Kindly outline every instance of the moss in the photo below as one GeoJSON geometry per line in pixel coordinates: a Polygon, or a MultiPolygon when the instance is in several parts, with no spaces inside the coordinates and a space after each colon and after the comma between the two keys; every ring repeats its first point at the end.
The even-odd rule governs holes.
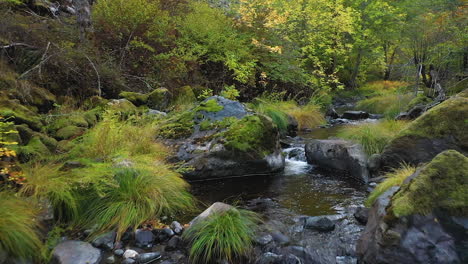
{"type": "Polygon", "coordinates": [[[195,124],[194,119],[195,115],[193,111],[184,111],[184,112],[173,115],[168,118],[158,125],[157,130],[157,136],[164,138],[171,139],[176,139],[190,136],[193,132],[193,129],[195,124]]]}
{"type": "Polygon", "coordinates": [[[185,109],[194,104],[197,100],[195,95],[191,87],[189,86],[185,86],[178,88],[175,92],[175,100],[173,100],[172,104],[175,108],[176,110],[185,109]]]}
{"type": "Polygon", "coordinates": [[[57,151],[61,153],[68,152],[72,150],[76,145],[73,141],[69,140],[62,140],[58,142],[57,147],[57,151]]]}
{"type": "Polygon", "coordinates": [[[20,124],[26,124],[34,130],[38,131],[42,128],[42,123],[41,119],[38,114],[27,107],[21,104],[16,100],[10,100],[0,100],[0,115],[6,118],[11,118],[14,123],[19,125],[20,124]]]}
{"type": "Polygon", "coordinates": [[[400,132],[397,139],[401,137],[417,135],[416,136],[430,139],[435,138],[446,138],[448,137],[453,138],[463,147],[468,148],[468,128],[468,121],[467,117],[468,109],[468,99],[463,97],[456,96],[431,109],[409,124],[408,127],[400,132]]]}
{"type": "Polygon", "coordinates": [[[150,108],[159,110],[163,110],[167,107],[168,103],[168,99],[169,91],[165,88],[159,88],[147,94],[147,106],[150,108]]]}
{"type": "Polygon", "coordinates": [[[129,113],[137,111],[137,107],[131,102],[129,100],[123,99],[119,99],[121,100],[112,100],[108,102],[107,107],[109,110],[114,111],[125,113],[129,113]]]}
{"type": "Polygon", "coordinates": [[[422,168],[420,172],[410,181],[402,186],[401,190],[392,198],[392,211],[397,217],[414,214],[428,214],[435,209],[440,209],[451,214],[459,216],[468,216],[468,158],[456,151],[452,150],[448,150],[436,156],[432,161],[422,168]]]}
{"type": "Polygon", "coordinates": [[[139,106],[144,105],[147,103],[148,99],[148,95],[135,92],[121,92],[119,95],[119,97],[126,99],[135,105],[135,106],[139,106]]]}
{"type": "Polygon", "coordinates": [[[197,113],[198,111],[213,112],[218,112],[224,109],[224,106],[219,105],[215,99],[211,99],[201,103],[200,104],[196,109],[197,113]]]}
{"type": "Polygon", "coordinates": [[[221,136],[225,138],[226,142],[226,147],[235,150],[264,156],[274,151],[276,146],[275,145],[274,140],[277,136],[277,129],[273,122],[266,117],[261,115],[250,115],[242,118],[230,126],[227,131],[221,133],[221,136]]]}
{"type": "Polygon", "coordinates": [[[21,140],[20,143],[25,144],[23,143],[29,142],[29,141],[32,137],[34,133],[34,131],[29,128],[26,124],[21,124],[23,125],[16,125],[15,128],[17,130],[21,140]]]}
{"type": "Polygon", "coordinates": [[[51,151],[55,151],[56,148],[58,143],[57,140],[42,133],[37,133],[37,131],[34,135],[40,138],[44,145],[51,151]]]}
{"type": "Polygon", "coordinates": [[[425,105],[432,102],[432,99],[423,94],[419,94],[415,97],[408,103],[407,110],[411,110],[414,107],[418,105],[425,105]]]}
{"type": "Polygon", "coordinates": [[[92,126],[96,124],[98,121],[99,117],[102,112],[102,109],[99,107],[91,110],[87,111],[83,114],[83,118],[85,119],[88,124],[88,126],[92,126]]]}
{"type": "Polygon", "coordinates": [[[57,139],[70,139],[70,138],[78,136],[84,133],[85,132],[85,128],[79,127],[73,125],[69,125],[58,130],[55,135],[57,139]]]}
{"type": "Polygon", "coordinates": [[[87,109],[93,109],[99,107],[99,108],[103,108],[107,105],[109,101],[108,100],[98,96],[93,96],[88,98],[84,101],[83,106],[87,109]]]}
{"type": "Polygon", "coordinates": [[[219,121],[213,121],[213,122],[209,120],[204,120],[199,124],[200,128],[201,131],[205,131],[215,129],[223,129],[227,128],[237,121],[238,119],[235,117],[227,117],[219,121]]]}
{"type": "Polygon", "coordinates": [[[84,116],[83,113],[79,112],[73,112],[75,113],[55,117],[47,127],[48,131],[52,133],[57,131],[61,129],[62,128],[69,126],[74,126],[87,128],[89,125],[84,116]]]}
{"type": "Polygon", "coordinates": [[[22,162],[25,162],[33,159],[36,158],[45,156],[50,155],[50,152],[46,145],[42,142],[39,136],[33,136],[29,141],[27,145],[23,146],[18,146],[17,151],[19,158],[22,162]]]}

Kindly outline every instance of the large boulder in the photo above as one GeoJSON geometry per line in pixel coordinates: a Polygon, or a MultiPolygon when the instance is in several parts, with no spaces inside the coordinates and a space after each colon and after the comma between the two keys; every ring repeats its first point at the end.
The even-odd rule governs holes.
{"type": "Polygon", "coordinates": [[[284,158],[281,153],[279,142],[279,133],[277,127],[268,117],[250,112],[241,103],[216,96],[207,99],[191,110],[169,116],[160,125],[158,135],[163,138],[172,139],[168,142],[176,147],[178,160],[184,161],[185,165],[189,168],[184,174],[185,178],[192,180],[198,180],[273,173],[282,170],[284,166],[284,158]]]}
{"type": "Polygon", "coordinates": [[[450,150],[438,155],[429,163],[407,178],[401,187],[393,187],[380,196],[375,202],[369,214],[369,218],[365,229],[357,245],[357,251],[362,263],[441,263],[468,263],[468,191],[468,158],[456,151],[450,150]]]}
{"type": "Polygon", "coordinates": [[[468,91],[453,97],[434,107],[409,124],[407,128],[401,131],[389,144],[383,151],[381,155],[381,169],[385,169],[398,167],[402,162],[415,165],[429,161],[438,154],[449,149],[453,149],[464,153],[468,153],[468,125],[466,121],[468,118],[468,91]]]}
{"type": "Polygon", "coordinates": [[[209,207],[189,222],[190,226],[192,226],[205,220],[213,215],[217,214],[221,214],[235,208],[233,206],[220,202],[215,202],[209,207]]]}
{"type": "Polygon", "coordinates": [[[306,144],[305,150],[307,161],[310,164],[318,165],[321,168],[341,171],[352,177],[352,178],[364,183],[367,183],[369,178],[369,172],[367,166],[367,157],[360,145],[349,141],[338,139],[331,139],[327,140],[314,140],[306,144]]]}
{"type": "Polygon", "coordinates": [[[61,264],[99,264],[102,258],[100,249],[94,248],[90,243],[70,240],[62,242],[55,247],[53,251],[53,259],[52,263],[61,264]]]}

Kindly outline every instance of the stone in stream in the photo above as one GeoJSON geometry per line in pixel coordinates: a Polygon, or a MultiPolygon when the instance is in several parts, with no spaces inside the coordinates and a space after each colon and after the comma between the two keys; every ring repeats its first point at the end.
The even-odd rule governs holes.
{"type": "Polygon", "coordinates": [[[341,117],[342,118],[352,120],[358,120],[365,119],[369,118],[369,114],[367,112],[361,111],[345,111],[341,117]]]}
{"type": "Polygon", "coordinates": [[[285,245],[290,243],[290,238],[282,233],[278,231],[274,232],[272,232],[271,235],[274,241],[280,245],[285,245]]]}
{"type": "Polygon", "coordinates": [[[122,249],[117,249],[114,251],[114,255],[119,256],[117,257],[122,257],[123,256],[125,251],[122,249]]]}
{"type": "Polygon", "coordinates": [[[170,143],[177,149],[177,159],[183,161],[187,167],[194,168],[184,173],[184,177],[190,180],[199,180],[274,173],[284,169],[285,160],[282,154],[279,142],[280,135],[277,127],[270,118],[250,111],[241,103],[217,96],[208,98],[193,109],[180,113],[175,119],[161,125],[161,137],[171,139],[170,143]]]}
{"type": "Polygon", "coordinates": [[[137,258],[139,264],[148,264],[153,262],[161,258],[161,253],[157,252],[152,252],[148,253],[144,253],[140,254],[137,258]]]}
{"type": "Polygon", "coordinates": [[[272,235],[268,234],[265,235],[257,236],[254,240],[256,244],[261,245],[259,246],[264,246],[272,242],[273,240],[273,239],[272,235]]]}
{"type": "Polygon", "coordinates": [[[328,140],[313,140],[306,144],[305,151],[306,157],[309,164],[317,165],[322,168],[336,170],[345,172],[353,178],[362,183],[367,183],[369,179],[369,172],[367,166],[367,157],[360,145],[349,141],[338,139],[332,139],[328,140]]]}
{"type": "Polygon", "coordinates": [[[139,253],[136,251],[131,249],[127,249],[127,251],[126,249],[123,255],[123,258],[128,259],[136,259],[138,257],[139,253]]]}
{"type": "Polygon", "coordinates": [[[165,249],[167,251],[172,251],[178,249],[180,244],[181,244],[182,240],[180,236],[174,235],[167,243],[167,245],[165,249]]]}
{"type": "Polygon", "coordinates": [[[116,256],[111,255],[113,256],[108,256],[110,257],[106,258],[106,263],[108,264],[112,264],[116,262],[115,257],[116,256]]]}
{"type": "Polygon", "coordinates": [[[101,253],[99,249],[93,247],[90,243],[79,241],[70,240],[59,243],[54,249],[52,254],[54,263],[61,264],[73,264],[78,263],[95,264],[99,264],[102,258],[101,253]]]}
{"type": "Polygon", "coordinates": [[[172,229],[168,228],[163,228],[161,229],[155,229],[152,231],[155,236],[157,242],[163,242],[167,241],[176,234],[174,232],[172,229]]]}
{"type": "Polygon", "coordinates": [[[370,211],[367,225],[358,242],[356,248],[361,263],[412,263],[416,264],[435,263],[441,264],[456,263],[468,263],[468,208],[467,204],[468,174],[468,158],[462,154],[453,150],[448,150],[436,156],[431,162],[420,168],[412,175],[408,177],[400,187],[393,187],[378,197],[370,211]]]}
{"type": "Polygon", "coordinates": [[[364,207],[360,206],[362,207],[358,207],[353,215],[358,222],[364,225],[367,223],[369,212],[369,208],[364,207]]]}
{"type": "Polygon", "coordinates": [[[121,263],[122,264],[136,264],[137,262],[137,260],[130,258],[126,258],[128,259],[124,259],[121,263]]]}
{"type": "Polygon", "coordinates": [[[114,248],[114,244],[116,237],[116,233],[115,231],[111,231],[111,232],[106,233],[99,236],[91,242],[94,247],[100,248],[106,250],[111,250],[114,248]]]}
{"type": "Polygon", "coordinates": [[[180,235],[181,235],[184,229],[182,225],[178,222],[177,221],[173,221],[170,226],[170,227],[174,232],[175,234],[180,235]]]}
{"type": "Polygon", "coordinates": [[[148,248],[152,247],[153,243],[154,237],[153,233],[149,230],[139,229],[137,229],[135,233],[135,243],[137,247],[144,248],[148,248]]]}
{"type": "Polygon", "coordinates": [[[320,231],[326,232],[334,230],[335,226],[334,222],[329,219],[328,217],[322,216],[315,216],[311,217],[308,217],[304,219],[304,227],[308,229],[314,229],[320,231]]]}
{"type": "Polygon", "coordinates": [[[190,221],[190,226],[192,226],[204,220],[214,214],[219,214],[230,210],[234,208],[233,206],[220,202],[215,202],[209,207],[204,211],[196,217],[190,221]]]}
{"type": "Polygon", "coordinates": [[[325,117],[333,119],[335,119],[339,118],[339,115],[333,107],[329,107],[326,112],[325,115],[325,117]]]}

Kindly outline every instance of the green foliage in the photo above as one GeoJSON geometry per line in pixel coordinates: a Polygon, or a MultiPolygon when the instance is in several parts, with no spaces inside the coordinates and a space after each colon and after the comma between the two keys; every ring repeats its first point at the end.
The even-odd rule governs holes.
{"type": "Polygon", "coordinates": [[[397,94],[386,95],[378,96],[367,99],[362,100],[358,102],[356,108],[370,113],[380,114],[384,114],[386,117],[391,119],[395,117],[401,112],[405,111],[408,105],[412,98],[412,94],[405,94],[401,95],[397,94]]]}
{"type": "Polygon", "coordinates": [[[168,118],[162,121],[161,123],[157,124],[156,135],[163,138],[172,139],[176,139],[190,136],[193,132],[193,129],[195,124],[194,120],[195,114],[193,111],[183,111],[185,112],[175,113],[171,114],[168,118]]]}
{"type": "Polygon", "coordinates": [[[405,121],[386,120],[376,123],[366,123],[355,125],[349,125],[344,128],[338,133],[338,137],[352,140],[362,145],[365,152],[369,155],[381,153],[385,146],[401,131],[408,125],[405,121]]]}
{"type": "Polygon", "coordinates": [[[369,82],[364,85],[358,89],[359,93],[364,96],[369,97],[381,96],[386,95],[395,94],[402,91],[403,90],[408,86],[408,83],[400,81],[396,81],[380,80],[382,81],[377,81],[369,82]]]}
{"type": "Polygon", "coordinates": [[[39,225],[37,222],[37,210],[33,203],[24,199],[19,198],[9,191],[2,190],[0,193],[0,250],[5,252],[11,256],[27,260],[36,258],[42,247],[39,231],[39,225]]]}
{"type": "Polygon", "coordinates": [[[116,170],[114,179],[106,184],[100,191],[100,195],[91,201],[84,220],[91,226],[96,225],[99,232],[116,229],[118,235],[117,239],[120,239],[121,234],[131,227],[135,229],[145,221],[157,218],[166,215],[173,215],[181,211],[190,209],[193,205],[193,201],[190,195],[186,190],[187,184],[178,174],[170,170],[167,165],[160,163],[143,163],[139,162],[134,168],[122,168],[116,170]]]}
{"type": "Polygon", "coordinates": [[[224,107],[223,106],[218,104],[216,99],[211,99],[200,103],[200,105],[195,108],[194,111],[199,112],[199,111],[210,112],[218,112],[224,109],[224,107]]]}
{"type": "Polygon", "coordinates": [[[392,199],[392,203],[391,210],[397,217],[414,214],[419,214],[426,215],[431,213],[435,208],[451,214],[459,216],[468,216],[468,192],[466,191],[468,187],[468,158],[462,154],[454,150],[448,150],[437,155],[434,159],[421,169],[417,176],[408,183],[403,185],[400,190],[392,199]]]}
{"type": "Polygon", "coordinates": [[[195,224],[186,230],[183,235],[183,238],[189,241],[191,245],[190,250],[190,260],[194,263],[212,263],[216,261],[226,260],[231,263],[238,261],[247,256],[252,248],[252,242],[257,223],[260,221],[258,216],[254,213],[249,211],[234,208],[225,212],[211,215],[210,217],[195,224]]]}
{"type": "Polygon", "coordinates": [[[240,95],[239,91],[236,89],[235,85],[230,85],[232,86],[224,86],[224,89],[221,91],[220,96],[224,97],[231,100],[236,100],[240,95]]]}
{"type": "Polygon", "coordinates": [[[404,164],[399,168],[394,170],[386,174],[385,175],[385,180],[379,184],[377,186],[372,192],[367,199],[365,203],[366,207],[371,207],[377,198],[385,192],[392,187],[397,186],[401,186],[405,180],[407,178],[413,174],[416,170],[416,168],[409,165],[404,164]]]}

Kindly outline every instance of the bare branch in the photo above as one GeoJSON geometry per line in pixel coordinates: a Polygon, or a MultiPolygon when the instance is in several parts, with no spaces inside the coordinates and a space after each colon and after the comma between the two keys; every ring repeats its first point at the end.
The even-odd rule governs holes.
{"type": "Polygon", "coordinates": [[[101,84],[100,77],[99,73],[95,65],[87,55],[85,55],[85,56],[90,63],[93,68],[95,71],[97,76],[98,88],[98,95],[101,96],[102,96],[101,84]]]}

